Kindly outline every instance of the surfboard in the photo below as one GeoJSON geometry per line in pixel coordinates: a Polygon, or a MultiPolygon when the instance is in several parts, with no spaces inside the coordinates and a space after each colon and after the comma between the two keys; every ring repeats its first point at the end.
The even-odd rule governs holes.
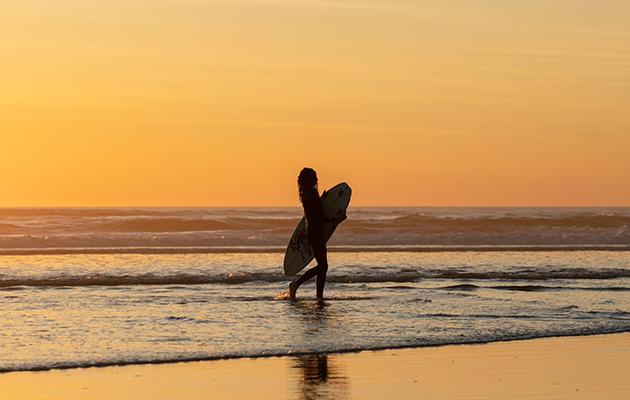
{"type": "MultiPolygon", "coordinates": [[[[309,243],[306,231],[306,220],[304,216],[297,226],[289,242],[284,259],[284,272],[285,276],[293,276],[303,269],[313,260],[314,256],[311,244],[309,243]]],[[[322,210],[324,218],[336,218],[345,214],[351,199],[352,190],[348,184],[344,182],[337,185],[324,193],[321,197],[322,210]]],[[[324,241],[328,241],[339,224],[335,222],[325,222],[323,226],[324,241]]]]}

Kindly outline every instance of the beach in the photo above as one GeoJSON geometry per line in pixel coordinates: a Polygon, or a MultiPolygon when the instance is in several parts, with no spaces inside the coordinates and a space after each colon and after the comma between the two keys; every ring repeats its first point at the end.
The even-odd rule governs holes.
{"type": "Polygon", "coordinates": [[[401,398],[619,398],[628,388],[624,373],[628,368],[630,316],[630,253],[618,247],[626,242],[630,209],[482,209],[358,208],[349,212],[349,221],[332,239],[328,273],[324,302],[316,301],[313,281],[300,288],[295,302],[285,299],[290,278],[282,272],[283,253],[278,251],[301,217],[300,210],[290,208],[228,209],[5,209],[0,268],[0,399],[145,398],[315,398],[328,399],[401,398]]]}
{"type": "Polygon", "coordinates": [[[0,375],[0,399],[109,399],[114,398],[137,399],[240,399],[245,398],[268,399],[500,399],[626,399],[630,386],[627,373],[630,369],[630,333],[619,334],[549,338],[470,345],[453,345],[437,347],[360,352],[356,353],[206,361],[151,365],[120,366],[29,372],[13,372],[0,375]]]}
{"type": "Polygon", "coordinates": [[[630,2],[558,1],[261,0],[91,1],[54,0],[36,2],[4,1],[0,13],[3,55],[0,106],[0,400],[63,399],[340,399],[630,399],[630,165],[630,2]]]}

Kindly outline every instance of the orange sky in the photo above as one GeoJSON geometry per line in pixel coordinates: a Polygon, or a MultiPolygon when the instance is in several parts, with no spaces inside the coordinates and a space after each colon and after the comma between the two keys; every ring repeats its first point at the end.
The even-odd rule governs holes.
{"type": "Polygon", "coordinates": [[[142,205],[241,206],[296,205],[295,176],[304,164],[318,169],[322,187],[346,180],[354,189],[353,205],[630,205],[630,2],[608,0],[541,1],[491,0],[425,1],[173,0],[156,3],[148,0],[36,1],[4,0],[0,6],[0,32],[3,60],[0,66],[0,206],[103,206],[142,205]]]}

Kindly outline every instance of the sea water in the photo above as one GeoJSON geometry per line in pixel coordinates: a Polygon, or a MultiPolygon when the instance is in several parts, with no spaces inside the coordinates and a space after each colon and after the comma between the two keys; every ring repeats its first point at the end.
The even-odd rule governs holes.
{"type": "Polygon", "coordinates": [[[290,279],[282,275],[283,248],[301,215],[298,209],[0,209],[0,337],[0,371],[25,370],[329,352],[483,342],[563,335],[578,335],[630,331],[630,209],[555,209],[385,208],[353,209],[330,242],[329,271],[324,303],[316,301],[313,282],[300,288],[296,303],[281,299],[290,279]]]}

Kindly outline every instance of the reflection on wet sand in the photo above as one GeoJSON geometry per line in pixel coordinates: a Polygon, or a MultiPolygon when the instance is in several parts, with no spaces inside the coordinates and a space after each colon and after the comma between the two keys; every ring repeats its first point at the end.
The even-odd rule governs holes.
{"type": "MultiPolygon", "coordinates": [[[[346,399],[350,397],[349,388],[349,379],[342,366],[336,363],[336,356],[323,354],[317,354],[295,357],[291,362],[291,367],[297,386],[296,391],[299,398],[306,400],[346,399]]],[[[313,302],[298,302],[292,304],[299,322],[301,334],[314,340],[320,335],[329,335],[334,334],[331,325],[338,327],[343,324],[342,319],[337,318],[329,303],[323,301],[313,302]]]]}
{"type": "Polygon", "coordinates": [[[348,378],[343,372],[339,365],[335,365],[335,357],[323,354],[304,356],[295,358],[291,368],[301,371],[301,377],[297,378],[298,384],[297,393],[300,394],[302,399],[306,400],[319,399],[317,400],[332,399],[345,399],[349,398],[349,385],[348,378]]]}

